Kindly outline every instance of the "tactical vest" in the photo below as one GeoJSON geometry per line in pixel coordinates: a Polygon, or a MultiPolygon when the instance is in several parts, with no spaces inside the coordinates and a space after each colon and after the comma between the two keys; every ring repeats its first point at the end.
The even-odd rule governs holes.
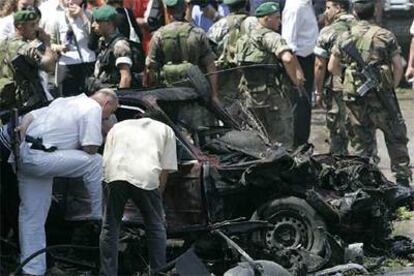
{"type": "Polygon", "coordinates": [[[243,21],[248,16],[245,14],[233,14],[235,15],[230,15],[225,18],[226,20],[229,32],[225,35],[223,43],[223,52],[221,55],[220,60],[221,68],[228,68],[237,66],[236,51],[236,44],[238,40],[245,32],[244,28],[242,26],[243,21]]]}
{"type": "Polygon", "coordinates": [[[140,82],[139,77],[136,75],[143,71],[144,67],[144,63],[145,57],[143,50],[142,45],[128,39],[121,34],[119,34],[112,38],[108,45],[104,46],[103,41],[101,41],[100,47],[99,45],[100,53],[98,56],[99,64],[99,68],[98,77],[100,82],[104,84],[103,86],[114,87],[119,83],[120,79],[120,75],[119,70],[116,65],[116,58],[114,52],[115,45],[118,41],[123,40],[127,41],[130,49],[130,55],[132,63],[130,69],[132,80],[131,87],[140,87],[140,82]]]}
{"type": "Polygon", "coordinates": [[[242,80],[250,88],[261,86],[275,86],[277,83],[276,79],[279,75],[276,66],[278,65],[280,70],[281,66],[275,54],[266,50],[263,44],[263,39],[266,34],[274,31],[265,28],[261,28],[250,33],[250,35],[245,35],[240,38],[237,44],[237,64],[240,66],[247,66],[264,64],[274,64],[276,67],[266,66],[256,66],[249,68],[242,68],[243,73],[242,80]]]}
{"type": "Polygon", "coordinates": [[[187,70],[194,65],[191,63],[188,46],[190,34],[193,28],[192,24],[183,24],[173,29],[160,29],[162,43],[161,47],[163,56],[163,66],[160,72],[161,81],[167,86],[182,85],[179,82],[185,79],[187,75],[187,70]]]}
{"type": "MultiPolygon", "coordinates": [[[[36,99],[31,95],[35,94],[30,90],[32,86],[27,81],[17,82],[14,75],[14,69],[12,63],[11,63],[14,58],[18,57],[18,52],[28,43],[25,41],[18,37],[4,40],[0,45],[2,51],[0,51],[0,61],[1,65],[0,72],[0,109],[7,109],[15,107],[20,107],[26,104],[31,105],[35,104],[36,99]]],[[[33,74],[38,74],[38,68],[33,68],[33,74]]]]}
{"type": "MultiPolygon", "coordinates": [[[[352,40],[365,63],[367,65],[373,62],[378,70],[378,77],[380,80],[380,85],[377,89],[385,91],[393,88],[393,78],[390,66],[385,60],[374,60],[374,51],[376,51],[375,47],[373,47],[373,39],[377,33],[381,28],[374,25],[370,25],[367,31],[361,31],[357,25],[351,27],[351,34],[352,40]]],[[[345,68],[343,87],[345,93],[357,95],[357,90],[366,80],[362,73],[362,68],[358,67],[355,61],[351,60],[350,64],[345,68]]]]}

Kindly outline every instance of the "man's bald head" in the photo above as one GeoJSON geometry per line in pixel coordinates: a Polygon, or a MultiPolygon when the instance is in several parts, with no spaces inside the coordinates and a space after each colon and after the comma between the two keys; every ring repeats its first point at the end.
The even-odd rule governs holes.
{"type": "Polygon", "coordinates": [[[91,97],[93,99],[99,103],[101,105],[102,109],[102,117],[103,119],[107,119],[111,114],[115,112],[118,107],[119,103],[118,97],[114,90],[108,88],[104,88],[95,92],[91,97]]]}

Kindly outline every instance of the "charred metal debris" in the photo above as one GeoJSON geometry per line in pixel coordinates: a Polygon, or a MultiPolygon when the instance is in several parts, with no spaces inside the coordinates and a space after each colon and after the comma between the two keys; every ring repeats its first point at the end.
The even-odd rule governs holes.
{"type": "MultiPolygon", "coordinates": [[[[164,203],[167,220],[169,241],[168,252],[170,263],[155,272],[148,269],[145,245],[145,231],[134,206],[127,206],[124,217],[123,233],[120,239],[120,275],[212,275],[310,275],[333,275],[352,271],[358,274],[368,273],[379,267],[384,259],[380,257],[372,266],[362,266],[361,253],[372,256],[385,257],[407,257],[414,252],[414,244],[410,239],[403,237],[391,237],[392,225],[398,207],[411,205],[414,198],[411,188],[398,185],[386,179],[377,166],[363,158],[352,156],[337,156],[326,154],[313,155],[313,145],[305,145],[293,152],[289,152],[279,145],[269,143],[266,134],[254,117],[237,104],[226,110],[214,103],[206,101],[205,97],[192,88],[162,88],[138,93],[125,91],[120,97],[121,106],[117,114],[119,120],[134,118],[149,110],[157,112],[161,119],[172,127],[176,133],[179,171],[171,175],[164,196],[164,203]],[[193,123],[189,109],[193,108],[202,111],[208,123],[201,125],[193,123]],[[359,242],[360,246],[348,246],[359,242]]],[[[95,275],[99,268],[99,257],[97,251],[97,227],[89,229],[90,240],[96,239],[89,245],[84,241],[73,242],[74,237],[62,236],[61,212],[63,200],[56,200],[49,216],[48,227],[49,248],[44,249],[49,255],[51,275],[72,275],[95,275]],[[56,247],[69,241],[72,245],[56,247]]],[[[1,238],[1,273],[20,272],[17,264],[18,248],[6,237],[1,238]]],[[[80,231],[79,236],[86,237],[85,233],[80,231]]],[[[55,198],[65,198],[58,193],[55,198]]]]}

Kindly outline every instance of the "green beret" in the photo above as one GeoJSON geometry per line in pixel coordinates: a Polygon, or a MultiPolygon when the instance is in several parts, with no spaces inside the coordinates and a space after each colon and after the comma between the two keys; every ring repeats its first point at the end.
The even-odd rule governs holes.
{"type": "Polygon", "coordinates": [[[280,12],[279,5],[278,3],[272,2],[265,2],[258,6],[255,11],[255,16],[258,17],[262,17],[271,14],[280,12]]]}
{"type": "Polygon", "coordinates": [[[223,4],[230,6],[235,5],[239,3],[243,3],[246,1],[244,0],[223,0],[223,4]]]}
{"type": "Polygon", "coordinates": [[[173,7],[177,6],[182,5],[184,4],[184,0],[163,0],[164,5],[168,7],[173,7]]]}
{"type": "Polygon", "coordinates": [[[21,23],[31,21],[39,18],[39,17],[35,10],[21,10],[16,12],[15,12],[13,16],[14,18],[14,22],[17,23],[21,23]]]}
{"type": "Polygon", "coordinates": [[[107,5],[102,6],[97,8],[94,8],[92,14],[95,21],[111,21],[115,19],[117,15],[117,12],[115,8],[111,6],[107,5]]]}

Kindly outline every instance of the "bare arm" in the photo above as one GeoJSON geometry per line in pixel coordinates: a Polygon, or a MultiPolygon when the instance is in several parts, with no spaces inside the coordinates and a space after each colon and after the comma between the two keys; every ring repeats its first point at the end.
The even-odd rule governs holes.
{"type": "Polygon", "coordinates": [[[24,141],[24,137],[25,137],[27,129],[32,122],[34,118],[32,114],[31,113],[27,113],[23,118],[19,126],[20,133],[20,137],[21,141],[24,141]]]}
{"type": "Polygon", "coordinates": [[[280,57],[287,73],[289,77],[295,86],[302,86],[305,79],[304,78],[303,72],[301,67],[296,57],[291,52],[287,51],[286,51],[282,53],[280,57]]]}
{"type": "Polygon", "coordinates": [[[212,96],[211,94],[212,99],[217,99],[218,97],[218,74],[210,74],[216,72],[216,67],[213,60],[212,62],[207,63],[206,68],[208,74],[209,72],[209,79],[212,91],[212,96]]]}
{"type": "Polygon", "coordinates": [[[85,145],[87,146],[82,146],[81,150],[91,155],[96,154],[98,152],[99,146],[93,145],[85,145]]]}
{"type": "Polygon", "coordinates": [[[159,187],[161,194],[163,194],[165,190],[167,181],[168,179],[168,171],[166,170],[162,170],[160,175],[159,177],[160,187],[159,187]]]}
{"type": "Polygon", "coordinates": [[[39,40],[43,42],[45,46],[45,51],[43,55],[42,56],[40,63],[40,68],[45,71],[48,72],[54,72],[56,60],[56,55],[54,51],[52,50],[50,42],[50,36],[43,31],[43,29],[39,29],[39,37],[38,35],[39,40]]]}
{"type": "Polygon", "coordinates": [[[411,40],[409,56],[408,62],[407,69],[405,73],[405,76],[407,80],[413,78],[414,76],[414,36],[411,40]]]}
{"type": "Polygon", "coordinates": [[[337,76],[341,75],[340,57],[339,59],[339,57],[332,54],[329,60],[328,67],[328,71],[331,72],[332,75],[337,75],[337,76]]]}
{"type": "Polygon", "coordinates": [[[118,66],[120,74],[120,77],[119,88],[129,88],[131,85],[132,76],[131,78],[130,66],[127,64],[119,64],[118,66]]]}
{"type": "Polygon", "coordinates": [[[392,58],[393,75],[394,85],[395,89],[399,84],[403,75],[403,69],[402,62],[400,54],[395,54],[392,58]]]}
{"type": "Polygon", "coordinates": [[[314,83],[315,81],[316,91],[319,95],[320,94],[323,92],[323,88],[325,76],[326,72],[327,60],[317,56],[316,55],[314,69],[315,72],[314,83]]]}

